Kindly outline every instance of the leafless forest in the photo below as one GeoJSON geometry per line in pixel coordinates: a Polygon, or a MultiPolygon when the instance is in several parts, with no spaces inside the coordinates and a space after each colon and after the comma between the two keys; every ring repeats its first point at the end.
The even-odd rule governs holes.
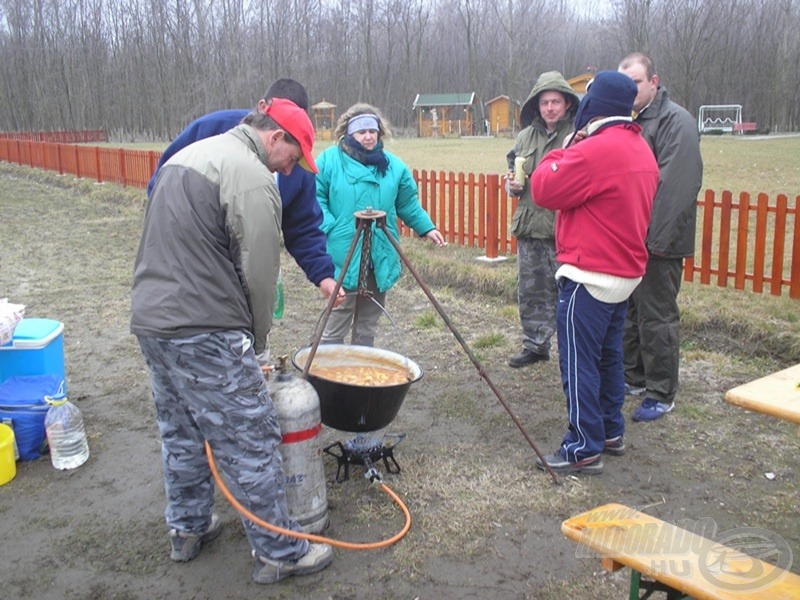
{"type": "Polygon", "coordinates": [[[412,104],[417,93],[475,92],[479,100],[478,119],[485,101],[503,94],[522,102],[540,71],[559,69],[567,78],[595,69],[615,68],[620,58],[632,50],[649,53],[672,97],[695,113],[701,104],[743,104],[743,117],[775,132],[800,129],[800,7],[799,0],[379,0],[0,0],[0,130],[106,129],[118,140],[170,139],[188,120],[214,109],[251,106],[274,77],[291,76],[306,84],[313,103],[326,99],[342,109],[359,100],[379,105],[398,129],[413,123],[412,104]]]}

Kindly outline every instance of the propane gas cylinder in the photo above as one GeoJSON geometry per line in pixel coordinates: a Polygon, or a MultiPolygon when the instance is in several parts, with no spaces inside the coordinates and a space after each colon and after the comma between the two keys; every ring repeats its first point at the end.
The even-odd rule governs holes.
{"type": "Polygon", "coordinates": [[[309,382],[288,372],[286,357],[279,357],[275,375],[267,384],[282,432],[282,441],[279,446],[285,478],[285,491],[290,518],[295,520],[305,533],[319,533],[328,525],[328,504],[320,435],[322,429],[320,408],[318,395],[309,382]]]}

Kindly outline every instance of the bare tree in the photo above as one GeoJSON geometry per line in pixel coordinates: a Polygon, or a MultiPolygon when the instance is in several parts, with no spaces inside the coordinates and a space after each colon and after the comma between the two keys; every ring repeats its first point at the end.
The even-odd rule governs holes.
{"type": "Polygon", "coordinates": [[[696,87],[704,73],[708,72],[717,64],[716,25],[725,15],[725,6],[733,6],[735,2],[731,3],[714,0],[672,0],[663,3],[662,12],[666,35],[660,36],[658,57],[669,57],[661,69],[662,74],[669,75],[670,91],[673,98],[693,112],[702,104],[696,93],[696,87]]]}
{"type": "Polygon", "coordinates": [[[800,0],[613,0],[609,2],[548,3],[543,0],[446,0],[438,4],[425,0],[0,0],[0,127],[9,130],[52,128],[104,128],[121,137],[169,138],[190,120],[211,109],[249,106],[272,78],[290,76],[303,81],[315,101],[324,98],[344,109],[360,98],[381,106],[400,129],[413,123],[411,104],[417,92],[475,92],[481,101],[504,93],[514,100],[524,99],[537,75],[546,70],[560,70],[567,78],[591,68],[613,68],[626,52],[641,51],[652,56],[673,96],[693,112],[700,103],[743,103],[746,117],[764,127],[783,129],[800,127],[800,35],[800,0]]]}
{"type": "Polygon", "coordinates": [[[649,55],[651,51],[649,32],[654,25],[651,21],[653,17],[652,7],[656,0],[613,0],[613,15],[619,26],[618,35],[618,41],[625,55],[631,52],[642,52],[649,55]]]}

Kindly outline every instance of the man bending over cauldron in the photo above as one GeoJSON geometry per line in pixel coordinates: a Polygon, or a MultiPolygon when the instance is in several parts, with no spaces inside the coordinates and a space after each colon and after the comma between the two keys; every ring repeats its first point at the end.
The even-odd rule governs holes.
{"type": "MultiPolygon", "coordinates": [[[[203,446],[207,441],[234,497],[260,519],[286,529],[299,529],[289,516],[284,491],[284,476],[277,448],[282,436],[256,354],[263,352],[271,324],[280,259],[281,200],[273,173],[289,174],[296,163],[316,173],[312,152],[315,131],[305,111],[289,100],[278,98],[262,101],[235,129],[190,145],[173,156],[160,171],[147,206],[143,233],[136,259],[133,282],[131,331],[136,334],[149,369],[160,434],[167,500],[166,517],[172,545],[171,560],[183,562],[195,559],[203,544],[217,538],[223,525],[213,512],[214,484],[203,446]]],[[[259,583],[273,583],[289,576],[314,573],[328,566],[333,559],[332,547],[273,533],[243,518],[243,523],[256,563],[252,578],[259,583]]]]}

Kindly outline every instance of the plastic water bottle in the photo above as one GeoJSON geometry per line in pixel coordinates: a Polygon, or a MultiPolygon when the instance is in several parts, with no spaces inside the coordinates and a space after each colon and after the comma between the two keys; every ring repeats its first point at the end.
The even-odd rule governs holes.
{"type": "Polygon", "coordinates": [[[274,303],[273,318],[278,319],[282,318],[284,313],[284,289],[281,270],[279,270],[275,294],[274,303]]]}
{"type": "Polygon", "coordinates": [[[45,417],[45,428],[53,466],[57,469],[63,470],[76,468],[83,464],[89,458],[89,450],[82,416],[80,410],[63,395],[53,397],[45,396],[46,402],[51,405],[45,417]]]}

